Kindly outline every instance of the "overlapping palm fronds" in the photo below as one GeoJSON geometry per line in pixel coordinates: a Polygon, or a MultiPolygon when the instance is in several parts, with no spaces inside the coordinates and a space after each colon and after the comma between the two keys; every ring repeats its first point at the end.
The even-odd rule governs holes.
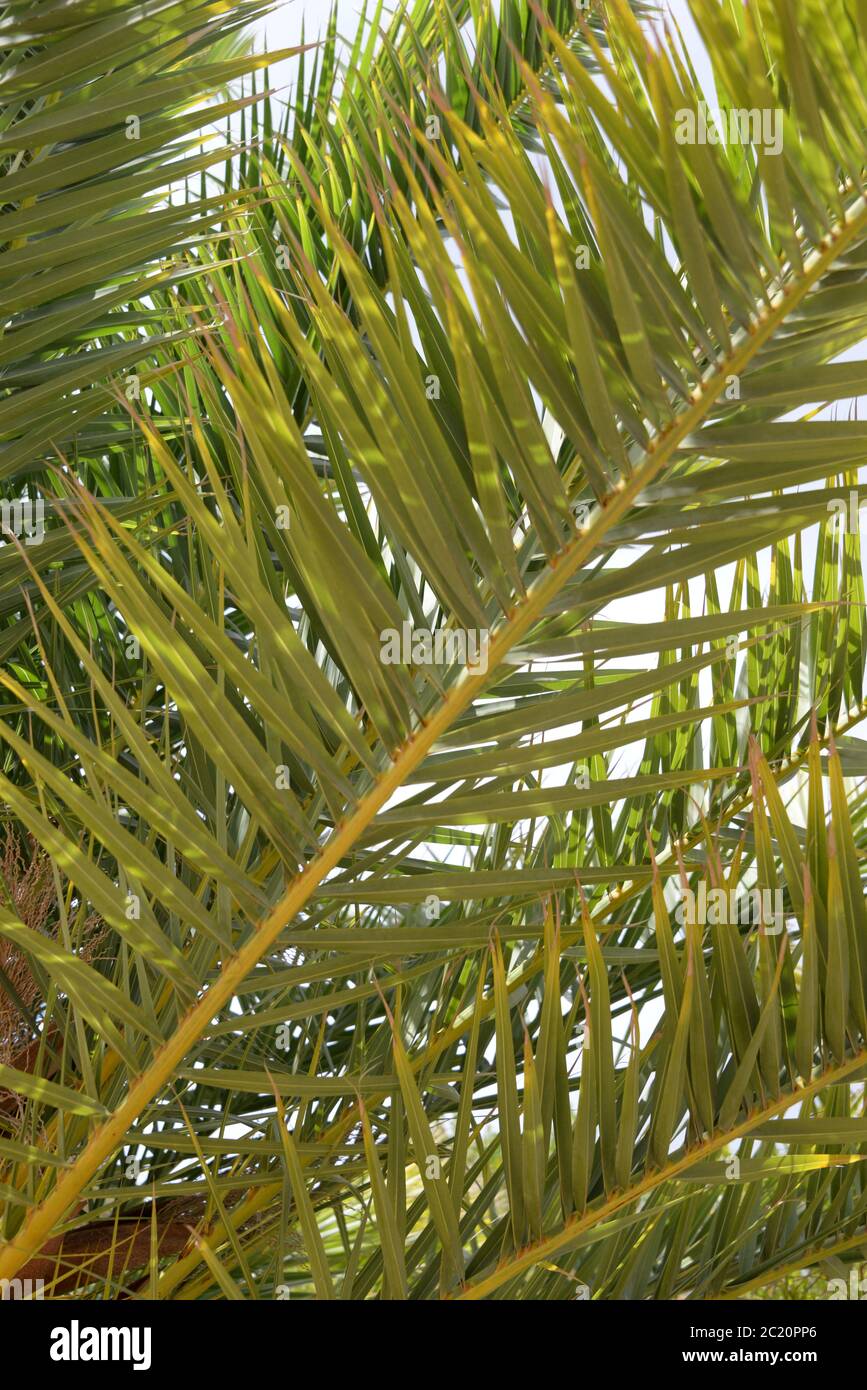
{"type": "Polygon", "coordinates": [[[702,1298],[747,1296],[798,1270],[859,1258],[867,1241],[864,1179],[867,953],[864,895],[864,596],[858,529],[837,524],[857,490],[866,430],[835,407],[865,392],[867,363],[842,356],[865,338],[867,267],[865,16],[857,4],[752,0],[736,16],[713,0],[692,2],[726,110],[778,112],[783,143],[679,143],[677,122],[705,99],[676,37],[657,35],[621,0],[603,6],[471,12],[436,7],[400,16],[386,38],[359,45],[347,80],[334,81],[327,56],[281,132],[261,114],[237,176],[243,210],[186,249],[172,298],[150,291],[166,335],[112,467],[144,468],[146,526],[73,466],[52,473],[63,519],[51,570],[17,547],[37,627],[16,631],[4,683],[1,789],[12,825],[53,865],[56,923],[27,923],[8,884],[0,931],[40,989],[17,1003],[27,1065],[0,1065],[4,1221],[0,1276],[52,1269],[49,1291],[196,1297],[702,1298]],[[92,599],[71,601],[62,584],[70,569],[92,599]],[[196,1234],[175,1242],[181,1206],[196,1234]],[[140,1224],[158,1232],[145,1260],[140,1224]]]}

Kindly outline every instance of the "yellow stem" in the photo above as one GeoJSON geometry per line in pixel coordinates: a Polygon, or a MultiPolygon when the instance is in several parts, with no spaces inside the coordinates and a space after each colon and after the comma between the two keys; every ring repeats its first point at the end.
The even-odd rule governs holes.
{"type": "Polygon", "coordinates": [[[713,1301],[729,1301],[738,1300],[748,1293],[819,1263],[844,1253],[849,1250],[867,1246],[867,1230],[863,1230],[858,1234],[841,1240],[832,1245],[805,1250],[797,1259],[786,1265],[767,1271],[753,1279],[732,1287],[722,1293],[715,1295],[713,1301]]]}
{"type": "MultiPolygon", "coordinates": [[[[476,1005],[434,1040],[426,1049],[410,1060],[414,1071],[423,1070],[463,1035],[472,1024],[476,1005]]],[[[227,1217],[233,1229],[237,1229],[257,1212],[265,1208],[282,1189],[282,1182],[275,1182],[255,1189],[227,1217]]],[[[160,1293],[169,1293],[186,1279],[199,1262],[198,1250],[194,1249],[173,1263],[160,1277],[160,1293]]],[[[357,1106],[352,1105],[343,1116],[321,1135],[319,1142],[336,1145],[358,1120],[357,1106]]],[[[517,989],[536,974],[543,960],[543,952],[538,949],[518,974],[510,978],[510,989],[517,989]]],[[[861,721],[867,713],[867,699],[833,730],[836,736],[861,721]]],[[[732,803],[716,822],[718,828],[752,800],[751,788],[732,803]]],[[[216,1223],[205,1239],[214,1247],[227,1235],[222,1223],[216,1223]]],[[[685,837],[679,844],[682,852],[704,838],[704,827],[699,827],[693,835],[685,837]]],[[[616,906],[645,888],[647,884],[638,884],[617,892],[616,906]]],[[[563,932],[562,945],[564,949],[583,941],[583,934],[563,932]]],[[[806,750],[779,772],[789,775],[809,756],[806,750]]],[[[491,994],[477,1006],[483,1018],[493,1011],[494,1000],[491,994]]],[[[387,1092],[367,1099],[369,1107],[386,1098],[387,1092]]],[[[663,863],[675,853],[672,848],[659,862],[663,863]]],[[[314,1158],[302,1158],[302,1165],[313,1164],[314,1158]]]]}
{"type": "Polygon", "coordinates": [[[606,1202],[583,1215],[566,1222],[562,1229],[523,1249],[502,1263],[493,1273],[467,1286],[454,1298],[469,1301],[485,1298],[504,1284],[524,1273],[538,1263],[566,1249],[596,1225],[665,1183],[688,1171],[691,1167],[773,1117],[860,1069],[867,1063],[867,1047],[841,1064],[821,1073],[804,1086],[757,1110],[734,1127],[716,1133],[683,1153],[664,1168],[648,1173],[634,1186],[612,1196],[606,1202]]]}
{"type": "Polygon", "coordinates": [[[847,212],[843,222],[807,260],[796,282],[778,292],[693,394],[689,407],[649,442],[644,464],[617,485],[539,578],[491,638],[487,673],[465,671],[424,725],[409,736],[390,765],[342,825],[337,827],[323,848],[294,879],[280,903],[267,916],[165,1042],[113,1115],[97,1128],[77,1159],[41,1204],[31,1210],[19,1233],[0,1250],[0,1278],[11,1278],[39,1249],[78,1197],[82,1189],[121,1144],[128,1128],[171,1078],[173,1072],[290,921],[302,910],[316,886],[352,849],[363,831],[464,709],[484,689],[496,669],[601,541],[664,467],[680,444],[699,426],[725,386],[728,377],[744,369],[775,330],[852,241],[867,228],[867,201],[861,196],[847,212]]]}

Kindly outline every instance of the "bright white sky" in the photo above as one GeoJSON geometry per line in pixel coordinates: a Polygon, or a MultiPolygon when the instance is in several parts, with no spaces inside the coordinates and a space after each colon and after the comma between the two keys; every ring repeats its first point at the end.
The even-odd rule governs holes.
{"type": "MultiPolygon", "coordinates": [[[[324,31],[331,8],[331,0],[288,0],[261,26],[266,30],[271,47],[280,47],[297,41],[300,34],[302,19],[306,26],[308,39],[314,37],[318,27],[324,31]]],[[[360,0],[338,0],[338,27],[346,37],[350,38],[361,10],[360,0]]],[[[685,0],[669,0],[668,8],[681,25],[692,25],[685,0]]]]}
{"type": "MultiPolygon", "coordinates": [[[[285,0],[259,27],[267,47],[273,51],[300,43],[303,24],[306,43],[325,34],[333,0],[285,0]]],[[[661,0],[661,4],[674,16],[690,43],[691,55],[699,77],[706,82],[710,82],[709,68],[706,61],[685,0],[661,0]]],[[[354,37],[362,10],[361,0],[337,0],[338,32],[349,41],[354,37]]],[[[293,66],[290,62],[275,68],[271,78],[275,85],[292,82],[293,66]]],[[[375,9],[375,0],[368,0],[368,14],[375,9]]],[[[396,8],[392,0],[387,0],[387,6],[392,9],[396,8]]]]}

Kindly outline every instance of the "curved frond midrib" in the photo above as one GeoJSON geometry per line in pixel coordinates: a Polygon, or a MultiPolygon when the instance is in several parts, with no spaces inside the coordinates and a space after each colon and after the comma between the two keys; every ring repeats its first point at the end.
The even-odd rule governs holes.
{"type": "Polygon", "coordinates": [[[488,672],[465,673],[422,727],[416,730],[395,754],[391,766],[295,880],[272,912],[251,934],[131,1088],[124,1103],[92,1135],[84,1149],[42,1203],[32,1210],[14,1241],[0,1253],[0,1277],[10,1277],[44,1242],[89,1181],[121,1142],[129,1126],[169,1080],[175,1067],[200,1039],[217,1010],[226,1005],[241,982],[306,903],[315,888],[353,848],[359,836],[464,709],[484,688],[499,665],[614,525],[666,465],[677,447],[700,425],[723,390],[729,374],[741,372],[845,250],[867,231],[867,201],[859,196],[842,222],[760,312],[752,331],[733,343],[731,352],[705,378],[687,409],[650,443],[643,462],[609,494],[587,524],[551,562],[520,603],[491,636],[488,672]]]}
{"type": "Polygon", "coordinates": [[[579,1237],[668,1181],[681,1177],[697,1163],[715,1154],[732,1142],[749,1136],[752,1131],[767,1120],[782,1115],[794,1105],[821,1093],[827,1086],[839,1083],[867,1065],[867,1047],[843,1062],[820,1073],[800,1088],[786,1093],[766,1106],[757,1108],[745,1119],[728,1130],[719,1131],[673,1159],[666,1167],[650,1172],[640,1181],[621,1193],[617,1193],[585,1214],[568,1220],[562,1229],[507,1258],[494,1272],[467,1285],[454,1299],[473,1301],[486,1297],[537,1263],[550,1258],[569,1247],[579,1237]]]}

